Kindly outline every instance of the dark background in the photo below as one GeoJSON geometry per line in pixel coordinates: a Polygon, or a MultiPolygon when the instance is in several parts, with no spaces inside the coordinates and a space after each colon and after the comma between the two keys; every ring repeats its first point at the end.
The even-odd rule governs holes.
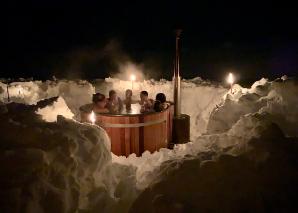
{"type": "Polygon", "coordinates": [[[190,78],[198,76],[209,79],[221,81],[227,72],[232,71],[239,74],[241,81],[253,81],[262,77],[274,78],[283,75],[296,76],[298,68],[298,20],[297,9],[293,5],[249,4],[244,2],[239,5],[215,4],[211,7],[179,1],[118,1],[81,1],[80,3],[43,0],[45,1],[28,1],[24,2],[10,1],[4,5],[4,17],[2,47],[3,56],[0,67],[1,72],[0,78],[34,77],[36,79],[49,79],[54,75],[59,78],[103,78],[118,71],[117,62],[123,63],[127,60],[137,64],[142,64],[146,75],[158,79],[162,77],[170,79],[172,75],[175,38],[173,30],[177,27],[183,28],[181,69],[183,78],[190,78]]]}

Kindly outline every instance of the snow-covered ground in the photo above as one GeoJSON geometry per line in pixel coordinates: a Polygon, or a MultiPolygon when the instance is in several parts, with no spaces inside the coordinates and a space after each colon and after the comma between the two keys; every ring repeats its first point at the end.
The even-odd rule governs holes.
{"type": "MultiPolygon", "coordinates": [[[[110,89],[115,89],[122,97],[126,88],[131,88],[131,82],[114,79],[97,80],[93,85],[85,81],[13,82],[9,88],[11,99],[21,104],[6,104],[6,85],[0,82],[0,101],[1,161],[1,197],[0,206],[6,210],[50,212],[54,209],[59,212],[73,212],[78,209],[90,212],[199,212],[213,211],[222,212],[288,211],[297,208],[298,148],[298,85],[297,81],[285,77],[272,81],[262,79],[254,83],[251,88],[244,88],[234,84],[233,95],[223,86],[205,81],[199,78],[182,81],[182,112],[191,115],[191,143],[175,146],[173,150],[163,149],[154,153],[144,152],[141,158],[131,154],[128,158],[116,156],[110,153],[110,143],[105,131],[96,126],[80,123],[70,118],[78,118],[78,107],[91,101],[91,96],[95,91],[107,94],[110,89]]],[[[159,92],[163,92],[172,100],[172,82],[164,80],[158,81],[134,82],[134,97],[136,98],[141,90],[147,90],[151,99],[159,92]]]]}

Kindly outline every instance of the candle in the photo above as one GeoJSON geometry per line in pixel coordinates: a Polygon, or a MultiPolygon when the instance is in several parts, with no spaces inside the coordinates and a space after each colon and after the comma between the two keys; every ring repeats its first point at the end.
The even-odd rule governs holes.
{"type": "Polygon", "coordinates": [[[96,116],[94,112],[92,111],[90,115],[89,114],[89,119],[93,125],[94,123],[95,125],[96,120],[96,116]]]}

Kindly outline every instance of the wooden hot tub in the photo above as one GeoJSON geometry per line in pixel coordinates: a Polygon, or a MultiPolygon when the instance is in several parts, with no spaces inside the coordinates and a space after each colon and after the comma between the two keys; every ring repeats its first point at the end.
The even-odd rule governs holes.
{"type": "Polygon", "coordinates": [[[172,126],[173,108],[172,104],[168,109],[162,112],[138,113],[106,114],[96,114],[96,124],[97,124],[106,130],[111,140],[111,149],[114,154],[119,155],[123,155],[127,156],[130,154],[134,153],[139,157],[143,152],[147,150],[151,152],[157,151],[161,148],[166,148],[172,139],[172,126]]]}

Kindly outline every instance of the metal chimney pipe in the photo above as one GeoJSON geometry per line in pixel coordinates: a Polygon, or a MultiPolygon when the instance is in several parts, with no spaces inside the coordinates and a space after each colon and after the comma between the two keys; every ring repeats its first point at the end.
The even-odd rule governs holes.
{"type": "Polygon", "coordinates": [[[173,120],[172,137],[172,141],[169,145],[170,149],[175,144],[179,144],[186,143],[190,141],[190,116],[185,114],[181,114],[181,87],[180,66],[180,37],[182,30],[178,29],[177,31],[176,29],[176,50],[174,68],[174,75],[173,79],[174,85],[174,108],[175,106],[173,120]]]}
{"type": "Polygon", "coordinates": [[[180,52],[179,43],[180,37],[182,30],[180,29],[178,29],[174,32],[176,32],[176,52],[175,56],[174,75],[174,107],[175,107],[174,111],[174,115],[175,117],[179,117],[181,114],[181,96],[180,98],[181,92],[181,87],[180,68],[180,63],[179,65],[180,57],[180,52]]]}

